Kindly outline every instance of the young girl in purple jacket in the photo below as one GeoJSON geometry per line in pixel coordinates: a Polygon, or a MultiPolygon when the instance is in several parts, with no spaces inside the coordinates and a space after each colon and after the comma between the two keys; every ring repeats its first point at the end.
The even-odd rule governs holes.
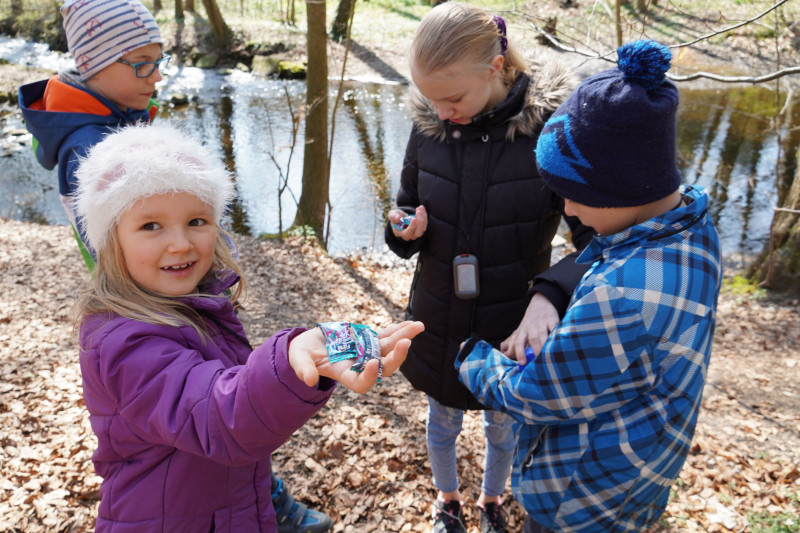
{"type": "Polygon", "coordinates": [[[218,224],[234,190],[228,172],[199,144],[168,124],[123,128],[93,147],[80,166],[77,205],[84,231],[98,258],[92,285],[79,299],[80,357],[85,402],[98,443],[92,462],[103,480],[96,530],[116,532],[278,532],[270,491],[270,455],[328,401],[337,381],[359,393],[368,391],[380,375],[390,376],[405,358],[411,339],[424,328],[420,322],[400,323],[377,333],[381,354],[355,371],[352,359],[331,363],[322,328],[282,330],[253,350],[234,311],[242,292],[241,271],[218,224]]]}

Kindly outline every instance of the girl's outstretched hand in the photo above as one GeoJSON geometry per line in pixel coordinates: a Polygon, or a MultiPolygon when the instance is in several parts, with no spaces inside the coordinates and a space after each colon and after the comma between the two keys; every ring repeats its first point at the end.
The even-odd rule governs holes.
{"type": "MultiPolygon", "coordinates": [[[[314,328],[299,335],[292,340],[289,347],[289,361],[297,376],[309,386],[316,386],[321,375],[336,380],[346,387],[358,393],[365,393],[375,384],[378,377],[378,360],[370,360],[361,373],[351,370],[354,360],[348,359],[333,363],[329,363],[323,335],[319,328],[314,328]]],[[[405,321],[377,331],[381,347],[382,374],[384,378],[392,375],[400,366],[405,359],[412,339],[424,330],[424,325],[420,322],[405,321]]]]}

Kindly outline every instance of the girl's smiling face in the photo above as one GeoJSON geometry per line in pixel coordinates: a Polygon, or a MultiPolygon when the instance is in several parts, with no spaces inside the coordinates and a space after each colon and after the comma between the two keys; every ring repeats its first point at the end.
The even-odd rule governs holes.
{"type": "Polygon", "coordinates": [[[218,232],[212,207],[193,195],[186,193],[166,193],[143,198],[121,215],[116,227],[116,233],[126,266],[132,278],[142,287],[166,296],[179,296],[193,293],[199,283],[210,269],[214,259],[218,232]]]}

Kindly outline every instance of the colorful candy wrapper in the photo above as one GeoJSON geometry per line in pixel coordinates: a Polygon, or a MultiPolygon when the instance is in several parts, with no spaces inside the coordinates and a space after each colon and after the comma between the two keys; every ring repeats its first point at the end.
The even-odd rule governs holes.
{"type": "Polygon", "coordinates": [[[379,359],[379,374],[376,382],[380,383],[382,379],[382,369],[380,343],[377,333],[367,326],[342,322],[317,323],[326,339],[326,349],[328,353],[329,362],[333,363],[348,359],[356,359],[351,369],[361,373],[370,359],[379,359]]]}
{"type": "Polygon", "coordinates": [[[379,384],[382,380],[382,373],[381,350],[378,334],[367,326],[352,323],[351,328],[355,332],[359,348],[356,363],[350,368],[360,373],[371,359],[377,359],[379,363],[379,371],[377,381],[379,384]]]}
{"type": "Polygon", "coordinates": [[[400,231],[405,230],[409,225],[412,219],[416,217],[415,215],[409,215],[404,217],[403,216],[399,223],[392,223],[392,227],[400,231]]]}
{"type": "Polygon", "coordinates": [[[329,362],[334,363],[343,360],[357,357],[357,346],[355,337],[351,334],[350,324],[345,322],[328,322],[324,323],[318,323],[318,326],[321,330],[325,338],[329,362]]]}

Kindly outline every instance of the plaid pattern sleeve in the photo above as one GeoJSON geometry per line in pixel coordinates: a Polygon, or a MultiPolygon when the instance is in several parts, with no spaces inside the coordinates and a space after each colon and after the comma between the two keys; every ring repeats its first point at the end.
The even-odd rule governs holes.
{"type": "Polygon", "coordinates": [[[648,336],[639,313],[615,288],[604,285],[595,288],[574,302],[561,324],[552,334],[537,359],[520,370],[515,363],[483,341],[479,342],[459,370],[462,378],[479,400],[486,405],[507,412],[520,422],[528,424],[570,424],[589,421],[636,398],[651,386],[655,378],[647,349],[648,336]]]}
{"type": "Polygon", "coordinates": [[[478,341],[458,365],[460,378],[483,404],[511,414],[522,425],[512,484],[515,495],[538,523],[560,531],[640,531],[657,520],[667,503],[669,488],[681,469],[693,437],[709,358],[721,277],[718,238],[706,211],[707,197],[694,189],[686,192],[691,204],[615,235],[596,238],[581,258],[596,262],[577,289],[566,315],[550,336],[540,355],[522,369],[485,343],[478,341]]]}

